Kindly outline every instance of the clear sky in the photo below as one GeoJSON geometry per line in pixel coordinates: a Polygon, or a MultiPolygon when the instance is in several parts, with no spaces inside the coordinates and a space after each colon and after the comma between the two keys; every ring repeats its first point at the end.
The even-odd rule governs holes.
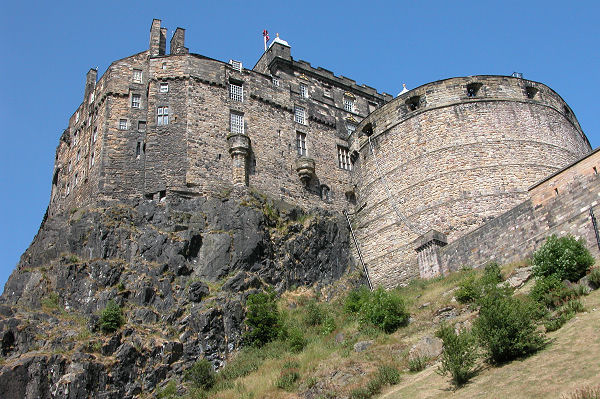
{"type": "Polygon", "coordinates": [[[1,138],[0,175],[3,189],[0,199],[0,290],[37,231],[49,201],[55,149],[70,116],[82,100],[86,72],[92,67],[98,67],[100,77],[111,62],[147,49],[151,20],[158,17],[169,30],[168,41],[176,26],[186,28],[186,46],[193,52],[221,60],[238,59],[251,69],[262,52],[262,29],[268,29],[273,38],[276,32],[292,46],[293,56],[396,96],[405,82],[409,89],[442,78],[482,74],[510,75],[513,71],[522,72],[525,78],[545,83],[559,93],[572,108],[594,148],[600,144],[599,73],[600,4],[596,1],[375,1],[225,1],[105,1],[101,2],[29,1],[4,1],[1,17],[5,50],[0,59],[0,114],[1,138]]]}

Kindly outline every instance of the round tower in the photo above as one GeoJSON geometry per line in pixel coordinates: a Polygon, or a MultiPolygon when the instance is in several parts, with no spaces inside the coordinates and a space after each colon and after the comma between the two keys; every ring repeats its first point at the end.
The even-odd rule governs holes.
{"type": "Polygon", "coordinates": [[[539,180],[587,154],[591,147],[572,111],[559,95],[543,84],[519,78],[500,76],[474,76],[447,79],[426,84],[402,94],[364,119],[350,138],[354,167],[353,178],[356,186],[358,235],[364,257],[374,283],[390,287],[420,276],[429,277],[424,271],[419,271],[414,243],[432,230],[440,233],[450,242],[526,200],[528,188],[539,180]]]}

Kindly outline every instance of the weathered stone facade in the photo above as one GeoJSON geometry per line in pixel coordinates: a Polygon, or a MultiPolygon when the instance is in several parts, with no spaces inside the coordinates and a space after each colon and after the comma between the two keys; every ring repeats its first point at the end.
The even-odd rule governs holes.
{"type": "Polygon", "coordinates": [[[441,249],[529,198],[527,187],[589,153],[591,148],[572,111],[556,93],[543,84],[519,78],[500,76],[480,76],[448,79],[424,85],[393,98],[374,89],[292,58],[290,45],[277,37],[250,71],[237,62],[227,63],[189,52],[185,45],[185,30],[176,28],[167,55],[166,32],[158,20],[152,21],[148,50],[114,62],[99,80],[93,68],[87,75],[83,102],[73,114],[57,148],[48,216],[102,199],[162,198],[174,195],[186,197],[220,195],[238,187],[247,187],[303,207],[318,207],[354,213],[358,243],[374,283],[391,287],[418,276],[429,277],[442,271],[441,249]],[[432,231],[429,242],[423,234],[432,231]]]}
{"type": "Polygon", "coordinates": [[[418,276],[429,277],[431,270],[418,270],[414,241],[432,229],[444,233],[450,243],[529,198],[527,189],[539,180],[587,154],[591,148],[571,110],[557,94],[545,85],[519,78],[495,76],[477,76],[450,79],[426,84],[401,95],[363,120],[355,133],[350,137],[351,147],[355,160],[353,176],[360,211],[357,215],[357,236],[363,247],[363,255],[375,283],[393,286],[418,276]]]}

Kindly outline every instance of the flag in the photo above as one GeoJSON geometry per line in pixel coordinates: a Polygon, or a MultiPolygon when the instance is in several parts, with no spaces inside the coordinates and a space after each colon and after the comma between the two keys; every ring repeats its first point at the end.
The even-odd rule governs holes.
{"type": "Polygon", "coordinates": [[[265,28],[265,30],[263,30],[263,37],[265,38],[265,42],[268,42],[269,41],[269,37],[268,32],[265,28]]]}

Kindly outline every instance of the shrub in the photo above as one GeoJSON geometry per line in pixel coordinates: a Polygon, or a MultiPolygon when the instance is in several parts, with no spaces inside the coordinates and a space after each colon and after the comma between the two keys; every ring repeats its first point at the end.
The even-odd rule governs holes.
{"type": "Polygon", "coordinates": [[[535,304],[525,298],[514,298],[507,291],[498,289],[488,293],[480,299],[479,304],[481,305],[478,318],[474,321],[474,332],[487,353],[489,360],[495,363],[502,363],[535,352],[544,345],[544,339],[536,330],[534,322],[538,314],[538,310],[535,304]]]}
{"type": "Polygon", "coordinates": [[[189,368],[185,373],[185,379],[191,382],[197,388],[205,390],[212,388],[216,381],[216,374],[211,363],[205,359],[201,359],[189,368]]]}
{"type": "Polygon", "coordinates": [[[393,385],[397,384],[400,380],[400,374],[397,368],[389,365],[382,365],[378,368],[377,377],[383,384],[393,385]]]}
{"type": "Polygon", "coordinates": [[[586,248],[582,239],[577,240],[571,235],[559,238],[555,235],[551,235],[546,241],[533,255],[533,274],[537,277],[555,275],[561,280],[575,281],[584,276],[590,267],[594,263],[594,259],[586,248]]]}
{"type": "Polygon", "coordinates": [[[177,391],[176,384],[174,380],[170,380],[163,388],[157,390],[157,395],[156,395],[158,399],[173,399],[177,396],[177,391]]]}
{"type": "Polygon", "coordinates": [[[422,371],[426,367],[429,360],[430,359],[426,356],[419,354],[409,357],[408,361],[409,371],[413,372],[417,372],[422,371]]]}
{"type": "Polygon", "coordinates": [[[364,325],[366,324],[374,326],[387,333],[391,333],[395,331],[400,327],[408,324],[409,314],[406,310],[404,302],[400,295],[395,291],[387,291],[381,287],[372,292],[368,300],[360,307],[360,322],[364,325]]]}
{"type": "Polygon", "coordinates": [[[275,300],[275,292],[271,290],[267,292],[258,293],[249,295],[247,301],[247,313],[245,322],[249,329],[244,334],[244,340],[250,345],[258,347],[264,346],[265,344],[274,340],[283,334],[283,325],[275,300]]]}
{"type": "Polygon", "coordinates": [[[564,284],[557,275],[551,275],[549,276],[543,276],[536,279],[535,283],[530,292],[529,295],[532,299],[536,301],[544,304],[548,307],[552,302],[552,292],[557,292],[563,288],[564,288],[564,284]]]}
{"type": "Polygon", "coordinates": [[[466,330],[457,335],[454,328],[447,324],[443,324],[435,335],[443,341],[443,351],[441,361],[441,365],[438,371],[441,374],[449,374],[454,385],[458,387],[467,382],[474,374],[474,368],[477,357],[476,348],[476,342],[474,336],[466,330]]]}
{"type": "Polygon", "coordinates": [[[331,315],[327,315],[324,320],[321,327],[321,334],[324,335],[328,335],[335,331],[336,327],[335,320],[331,315]]]}
{"type": "Polygon", "coordinates": [[[275,383],[276,387],[287,391],[291,391],[295,387],[296,381],[300,380],[300,375],[298,369],[299,365],[294,362],[286,362],[284,365],[279,377],[278,378],[275,383]]]}
{"type": "Polygon", "coordinates": [[[308,326],[317,326],[322,324],[325,318],[325,315],[321,307],[315,300],[312,300],[307,303],[305,310],[305,313],[303,319],[304,324],[308,326]]]}
{"type": "Polygon", "coordinates": [[[346,298],[344,305],[344,311],[348,313],[354,313],[359,312],[364,303],[368,301],[370,297],[371,293],[369,289],[364,286],[362,286],[359,288],[351,291],[346,298]]]}
{"type": "Polygon", "coordinates": [[[573,317],[573,314],[561,314],[557,317],[549,320],[544,323],[544,326],[546,330],[546,332],[550,332],[555,331],[561,328],[569,319],[573,317]]]}
{"type": "Polygon", "coordinates": [[[101,313],[99,319],[99,325],[101,330],[105,333],[110,333],[115,331],[119,329],[125,322],[122,310],[113,300],[109,300],[105,308],[101,313]]]}
{"type": "Polygon", "coordinates": [[[302,351],[305,347],[307,345],[307,341],[302,330],[296,327],[289,329],[287,336],[287,341],[290,351],[294,353],[298,353],[302,351]]]}
{"type": "Polygon", "coordinates": [[[479,299],[481,290],[477,280],[475,276],[471,275],[463,280],[459,285],[459,288],[456,290],[455,295],[456,300],[461,303],[470,303],[474,302],[479,299]]]}
{"type": "Polygon", "coordinates": [[[590,273],[589,276],[589,282],[593,284],[595,288],[599,288],[600,286],[600,268],[593,268],[590,273]]]}
{"type": "Polygon", "coordinates": [[[371,398],[372,395],[369,389],[361,387],[362,388],[358,388],[351,391],[350,396],[351,399],[367,399],[371,398]]]}

